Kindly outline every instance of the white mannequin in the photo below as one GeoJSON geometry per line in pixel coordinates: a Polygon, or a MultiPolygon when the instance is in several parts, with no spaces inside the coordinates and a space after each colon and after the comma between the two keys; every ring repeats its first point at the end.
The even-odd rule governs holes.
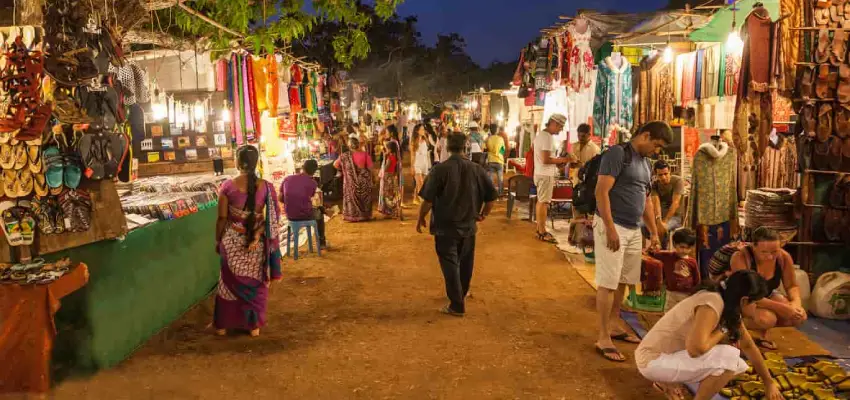
{"type": "Polygon", "coordinates": [[[589,26],[588,22],[584,18],[580,17],[574,21],[574,28],[577,33],[582,34],[583,34],[588,30],[589,26]]]}

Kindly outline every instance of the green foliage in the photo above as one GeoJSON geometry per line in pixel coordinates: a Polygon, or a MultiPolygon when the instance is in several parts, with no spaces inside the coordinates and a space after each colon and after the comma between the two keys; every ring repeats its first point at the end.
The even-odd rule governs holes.
{"type": "Polygon", "coordinates": [[[355,61],[366,58],[370,50],[369,42],[366,31],[375,20],[385,20],[393,16],[396,8],[405,0],[376,0],[374,11],[368,7],[364,7],[359,0],[310,0],[309,11],[305,0],[194,0],[185,4],[207,16],[218,23],[245,36],[241,39],[192,15],[177,7],[158,11],[157,21],[166,21],[166,26],[156,26],[184,37],[205,37],[212,41],[216,49],[225,49],[231,40],[241,40],[244,45],[249,46],[257,53],[272,53],[277,44],[307,38],[319,23],[337,23],[340,29],[328,39],[333,48],[335,61],[346,67],[352,66],[355,61]]]}

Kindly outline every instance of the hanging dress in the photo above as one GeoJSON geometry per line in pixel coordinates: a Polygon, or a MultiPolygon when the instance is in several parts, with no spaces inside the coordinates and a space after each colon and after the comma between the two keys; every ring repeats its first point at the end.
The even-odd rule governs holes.
{"type": "Polygon", "coordinates": [[[573,39],[573,45],[569,59],[569,77],[570,87],[576,91],[583,91],[591,88],[591,72],[594,68],[594,57],[590,46],[591,30],[589,26],[584,33],[577,32],[574,26],[570,26],[569,32],[573,39]]]}
{"type": "Polygon", "coordinates": [[[268,105],[269,116],[273,118],[277,116],[279,97],[279,87],[280,85],[278,73],[278,67],[276,59],[274,55],[268,55],[266,61],[265,69],[266,79],[266,101],[268,105]]]}
{"type": "Polygon", "coordinates": [[[300,85],[302,78],[301,71],[300,67],[296,64],[292,64],[290,68],[291,74],[291,78],[288,95],[290,104],[291,112],[296,113],[300,112],[302,108],[302,104],[300,98],[298,86],[300,85]]]}

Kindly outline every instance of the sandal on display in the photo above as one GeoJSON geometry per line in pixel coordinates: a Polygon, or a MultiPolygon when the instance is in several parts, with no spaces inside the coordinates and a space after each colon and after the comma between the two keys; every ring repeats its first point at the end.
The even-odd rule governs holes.
{"type": "Polygon", "coordinates": [[[15,190],[18,198],[21,198],[29,196],[32,193],[34,185],[33,178],[32,174],[29,169],[23,169],[19,171],[18,170],[18,174],[15,186],[15,190]]]}
{"type": "Polygon", "coordinates": [[[15,158],[14,147],[9,143],[3,143],[0,147],[0,167],[4,170],[11,170],[15,165],[15,158]]]}
{"type": "Polygon", "coordinates": [[[828,98],[830,94],[829,87],[829,78],[830,68],[828,64],[822,64],[818,66],[818,71],[815,84],[815,92],[817,97],[823,99],[828,98]]]}
{"type": "Polygon", "coordinates": [[[55,230],[48,211],[49,205],[47,198],[40,198],[32,200],[32,207],[33,213],[37,220],[37,227],[42,234],[48,235],[54,233],[55,230]]]}
{"type": "Polygon", "coordinates": [[[850,66],[842,63],[839,67],[839,80],[837,92],[837,98],[840,103],[846,103],[850,102],[850,66]]]}
{"type": "Polygon", "coordinates": [[[27,153],[27,146],[22,142],[19,141],[13,145],[13,152],[15,163],[12,169],[19,170],[24,169],[27,165],[28,160],[27,153]]]}
{"type": "Polygon", "coordinates": [[[803,99],[811,99],[814,95],[814,77],[815,75],[814,66],[801,66],[802,70],[800,84],[800,94],[803,99]]]}
{"type": "MultiPolygon", "coordinates": [[[[32,213],[31,208],[23,206],[19,206],[20,212],[19,220],[21,229],[22,240],[22,244],[29,246],[34,242],[36,226],[36,221],[32,213]]],[[[40,260],[40,264],[30,264],[33,265],[37,265],[37,267],[33,267],[40,269],[44,262],[43,258],[33,260],[33,262],[40,260]]]]}
{"type": "Polygon", "coordinates": [[[827,141],[831,135],[833,130],[832,124],[833,120],[832,111],[832,105],[828,104],[822,104],[819,110],[817,131],[816,132],[817,136],[817,140],[822,143],[827,141]]]}
{"type": "Polygon", "coordinates": [[[816,115],[815,106],[813,103],[806,103],[802,108],[801,112],[803,124],[804,133],[809,136],[814,136],[815,134],[817,125],[815,115],[816,115]]]}
{"type": "Polygon", "coordinates": [[[814,12],[814,16],[817,27],[825,28],[829,25],[830,19],[830,13],[829,8],[816,8],[814,12]]]}
{"type": "Polygon", "coordinates": [[[816,141],[814,144],[814,153],[812,159],[812,163],[815,170],[829,171],[829,158],[830,142],[831,138],[828,140],[824,142],[816,141]]]}
{"type": "Polygon", "coordinates": [[[2,228],[7,241],[10,246],[20,246],[23,242],[23,237],[21,233],[20,221],[14,213],[15,205],[12,201],[8,201],[0,203],[0,216],[2,216],[2,228]]]}
{"type": "MultiPolygon", "coordinates": [[[[830,62],[836,66],[842,65],[846,59],[847,49],[847,33],[843,30],[839,29],[834,31],[832,46],[830,54],[830,62]]],[[[840,7],[841,13],[843,14],[843,7],[840,7]]],[[[837,11],[840,8],[835,7],[837,11]]]]}
{"type": "Polygon", "coordinates": [[[49,147],[43,151],[43,158],[45,165],[45,179],[49,188],[54,189],[60,188],[63,186],[64,164],[64,157],[61,156],[59,148],[55,147],[49,147]]]}
{"type": "Polygon", "coordinates": [[[831,171],[839,171],[841,167],[842,163],[842,140],[836,138],[832,138],[828,157],[829,167],[831,171]]]}
{"type": "Polygon", "coordinates": [[[827,208],[824,213],[824,232],[826,239],[830,242],[837,242],[841,240],[841,235],[842,225],[844,218],[844,213],[843,211],[831,208],[827,208]]]}
{"type": "Polygon", "coordinates": [[[835,117],[836,127],[835,132],[837,136],[841,138],[850,137],[850,104],[840,104],[836,112],[835,117]]]}
{"type": "Polygon", "coordinates": [[[4,193],[6,197],[13,198],[17,198],[16,182],[17,182],[18,175],[16,171],[10,169],[6,169],[2,171],[2,193],[4,193]]]}
{"type": "MultiPolygon", "coordinates": [[[[841,166],[839,169],[840,172],[845,172],[850,173],[850,137],[842,139],[842,148],[841,153],[842,159],[841,166]]],[[[845,181],[845,187],[847,184],[845,181]]]]}
{"type": "Polygon", "coordinates": [[[27,153],[29,170],[34,174],[40,174],[43,170],[43,165],[41,147],[41,139],[33,141],[26,142],[27,146],[27,153]]]}
{"type": "Polygon", "coordinates": [[[846,183],[848,178],[845,176],[839,176],[835,181],[829,191],[829,205],[833,208],[838,208],[842,209],[846,207],[844,205],[845,201],[846,183]]]}
{"type": "Polygon", "coordinates": [[[65,187],[72,189],[78,188],[82,176],[81,161],[79,157],[75,156],[66,156],[64,159],[64,166],[63,179],[65,187]]]}
{"type": "Polygon", "coordinates": [[[829,62],[830,57],[829,46],[829,29],[822,29],[818,31],[818,39],[816,52],[815,56],[816,62],[821,64],[829,62]]]}

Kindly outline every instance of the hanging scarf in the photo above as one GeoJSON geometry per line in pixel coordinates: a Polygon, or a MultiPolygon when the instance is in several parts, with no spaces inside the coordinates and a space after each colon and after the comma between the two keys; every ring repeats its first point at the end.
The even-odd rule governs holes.
{"type": "Polygon", "coordinates": [[[246,132],[246,125],[243,101],[244,103],[242,73],[242,64],[241,55],[235,53],[233,57],[234,63],[234,78],[236,82],[234,96],[236,100],[234,103],[234,109],[238,118],[234,120],[234,125],[238,125],[236,137],[235,137],[237,145],[242,145],[244,133],[246,132]]]}
{"type": "Polygon", "coordinates": [[[268,277],[272,280],[278,280],[282,277],[281,256],[279,237],[280,229],[277,205],[272,199],[272,194],[275,188],[268,182],[265,199],[267,214],[265,224],[266,264],[268,277]]]}
{"type": "Polygon", "coordinates": [[[251,116],[253,123],[254,133],[249,132],[248,141],[259,140],[261,134],[258,104],[257,101],[257,94],[255,88],[253,61],[251,56],[246,56],[247,69],[247,78],[249,83],[248,88],[248,96],[250,100],[249,102],[250,108],[247,110],[251,116]]]}

